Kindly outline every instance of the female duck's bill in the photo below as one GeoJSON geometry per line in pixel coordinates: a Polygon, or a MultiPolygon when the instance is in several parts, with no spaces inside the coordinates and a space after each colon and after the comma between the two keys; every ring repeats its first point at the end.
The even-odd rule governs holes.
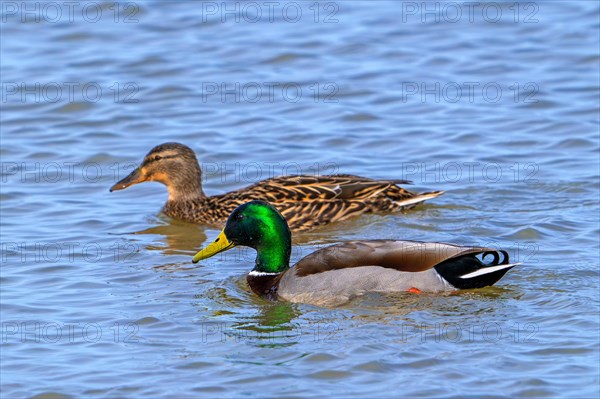
{"type": "Polygon", "coordinates": [[[146,181],[144,177],[141,173],[139,166],[127,176],[112,186],[109,190],[110,192],[122,190],[127,188],[133,185],[146,181]]]}
{"type": "Polygon", "coordinates": [[[481,288],[495,283],[517,264],[510,264],[507,251],[478,247],[465,247],[442,243],[388,240],[351,241],[323,248],[303,258],[290,269],[289,264],[291,249],[291,235],[284,218],[274,207],[264,201],[252,201],[237,208],[229,217],[225,228],[214,241],[194,256],[194,263],[230,249],[237,245],[253,247],[257,252],[256,264],[247,277],[249,285],[255,293],[274,299],[278,298],[294,302],[301,302],[319,305],[336,305],[347,301],[353,297],[369,292],[389,293],[410,291],[437,292],[461,289],[481,288]]]}

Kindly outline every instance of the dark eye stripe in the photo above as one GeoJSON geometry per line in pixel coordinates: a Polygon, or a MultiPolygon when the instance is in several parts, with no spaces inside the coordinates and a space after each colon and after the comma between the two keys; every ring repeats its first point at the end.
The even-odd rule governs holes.
{"type": "Polygon", "coordinates": [[[168,159],[174,158],[178,157],[175,155],[172,155],[168,156],[162,156],[158,159],[154,158],[149,159],[144,162],[146,165],[156,161],[168,159]]]}

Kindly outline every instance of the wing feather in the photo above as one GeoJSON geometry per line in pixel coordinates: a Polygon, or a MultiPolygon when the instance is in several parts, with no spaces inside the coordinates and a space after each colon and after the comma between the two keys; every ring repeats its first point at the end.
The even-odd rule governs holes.
{"type": "Polygon", "coordinates": [[[251,200],[265,200],[276,206],[286,219],[292,231],[303,231],[332,222],[344,220],[363,213],[397,211],[411,208],[419,203],[442,194],[442,192],[416,194],[401,187],[397,184],[411,184],[408,180],[380,180],[351,175],[343,174],[341,175],[317,176],[307,175],[285,176],[267,179],[240,190],[221,195],[210,197],[210,202],[215,204],[213,213],[215,221],[225,221],[228,215],[235,207],[251,200]]]}

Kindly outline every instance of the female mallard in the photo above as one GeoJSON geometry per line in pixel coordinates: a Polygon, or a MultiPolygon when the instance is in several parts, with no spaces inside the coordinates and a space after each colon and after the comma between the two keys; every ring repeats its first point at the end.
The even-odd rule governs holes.
{"type": "Polygon", "coordinates": [[[417,194],[401,188],[396,184],[410,184],[407,180],[378,180],[350,175],[308,176],[284,176],[264,180],[245,188],[224,194],[210,197],[204,194],[201,183],[202,173],[194,152],[187,146],[177,143],[165,143],[155,147],[148,153],[139,167],[126,177],[111,187],[109,191],[121,190],[138,183],[149,181],[156,181],[168,186],[169,197],[163,209],[164,213],[168,216],[190,222],[222,226],[231,212],[238,206],[251,200],[264,199],[274,204],[287,220],[291,229],[295,231],[307,230],[332,222],[344,220],[363,213],[407,210],[424,201],[442,195],[442,191],[417,194]]]}
{"type": "Polygon", "coordinates": [[[317,251],[303,258],[293,268],[289,267],[291,248],[291,233],[284,218],[274,207],[264,201],[252,201],[238,207],[229,217],[225,227],[215,241],[196,254],[193,259],[195,263],[238,245],[254,248],[257,252],[255,266],[246,278],[254,293],[272,299],[281,298],[288,301],[325,305],[336,305],[368,292],[418,292],[423,291],[436,292],[460,289],[478,288],[492,285],[517,264],[509,264],[509,258],[506,251],[480,247],[462,247],[449,244],[385,240],[354,241],[333,245],[317,251]],[[493,255],[493,260],[487,264],[482,261],[489,255],[493,255]]]}

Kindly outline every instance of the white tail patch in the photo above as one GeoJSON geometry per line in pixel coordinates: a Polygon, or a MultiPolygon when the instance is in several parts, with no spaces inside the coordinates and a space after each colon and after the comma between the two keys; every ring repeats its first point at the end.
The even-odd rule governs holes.
{"type": "Polygon", "coordinates": [[[462,276],[460,276],[460,278],[465,279],[471,278],[491,273],[501,270],[513,267],[517,265],[520,265],[522,263],[515,263],[513,264],[509,264],[487,267],[485,267],[473,272],[467,274],[462,276]]]}
{"type": "Polygon", "coordinates": [[[421,194],[409,199],[398,201],[394,201],[395,204],[399,206],[405,206],[414,204],[422,202],[430,199],[435,198],[443,194],[444,192],[442,191],[440,192],[431,193],[425,194],[421,194]]]}

